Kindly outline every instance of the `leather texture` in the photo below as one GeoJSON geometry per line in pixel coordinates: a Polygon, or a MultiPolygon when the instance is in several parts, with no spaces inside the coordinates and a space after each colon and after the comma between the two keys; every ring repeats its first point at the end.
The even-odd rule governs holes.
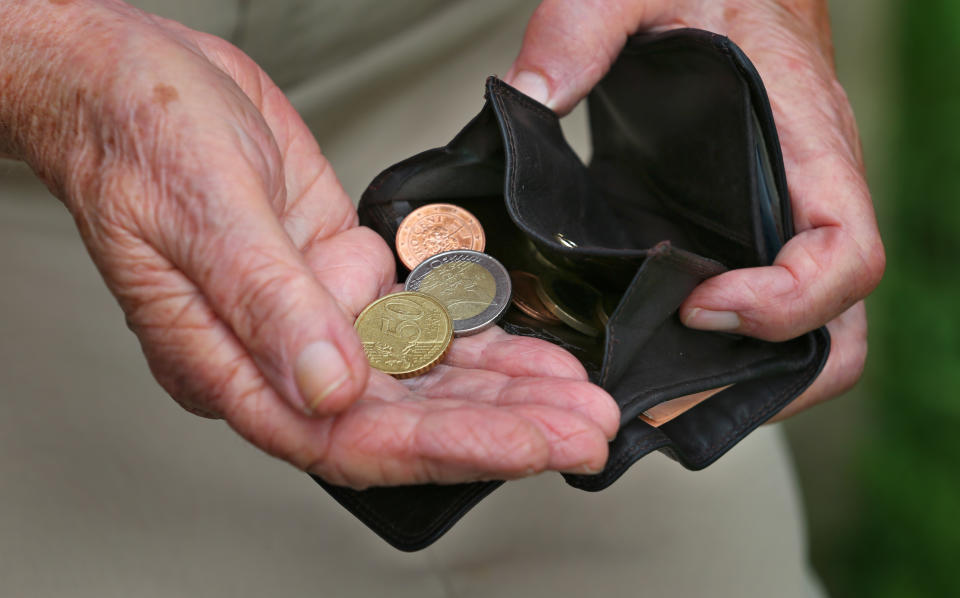
{"type": "MultiPolygon", "coordinates": [[[[540,337],[563,346],[583,362],[591,378],[614,396],[622,411],[621,425],[604,472],[596,475],[564,475],[571,487],[593,491],[608,487],[642,456],[659,449],[691,470],[706,467],[796,397],[817,377],[829,353],[829,336],[824,328],[780,344],[735,335],[691,330],[679,323],[677,308],[700,282],[725,270],[770,264],[793,229],[785,174],[773,117],[760,77],[744,54],[727,38],[704,31],[683,29],[631,37],[612,69],[588,96],[593,156],[589,165],[583,164],[563,138],[556,114],[494,77],[487,79],[485,107],[449,144],[402,161],[375,177],[359,204],[360,220],[392,244],[400,221],[417,206],[440,201],[459,204],[478,216],[488,236],[487,251],[510,268],[531,269],[531,245],[552,263],[587,281],[618,302],[601,337],[589,337],[562,326],[546,326],[514,312],[502,325],[509,333],[540,337]],[[725,389],[658,428],[637,417],[645,410],[670,399],[721,387],[725,389]],[[575,242],[575,248],[557,242],[556,232],[575,242]]],[[[389,543],[404,551],[427,547],[501,482],[378,488],[361,491],[332,486],[315,478],[333,497],[389,543]]]]}

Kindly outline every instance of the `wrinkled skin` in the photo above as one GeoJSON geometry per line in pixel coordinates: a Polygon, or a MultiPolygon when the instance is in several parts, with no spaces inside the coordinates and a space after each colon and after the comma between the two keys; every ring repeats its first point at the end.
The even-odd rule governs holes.
{"type": "Polygon", "coordinates": [[[140,341],[155,377],[180,404],[194,413],[221,418],[259,448],[335,483],[353,486],[518,477],[545,470],[598,471],[607,459],[607,440],[616,433],[619,412],[611,397],[588,382],[582,366],[566,352],[546,342],[507,335],[498,328],[455,342],[443,366],[404,384],[369,367],[351,323],[364,306],[395,288],[394,262],[389,248],[377,234],[357,225],[357,214],[308,130],[280,91],[249,58],[224,41],[139,12],[117,3],[78,2],[62,6],[44,26],[57,33],[81,14],[90,17],[83,38],[68,51],[59,37],[50,38],[50,61],[22,60],[36,69],[57,68],[50,80],[41,69],[18,103],[36,108],[15,126],[11,152],[28,160],[72,211],[90,253],[140,341]],[[310,405],[310,387],[324,389],[326,380],[310,380],[313,370],[332,370],[334,392],[310,405]],[[336,350],[304,351],[316,340],[330,341],[336,350]],[[70,126],[52,121],[67,118],[70,126]]]}
{"type": "MultiPolygon", "coordinates": [[[[27,161],[71,211],[89,251],[139,339],[155,377],[178,402],[193,413],[220,418],[261,449],[335,483],[354,486],[515,478],[546,470],[589,472],[602,468],[620,416],[611,396],[588,382],[581,364],[562,349],[537,340],[510,336],[497,329],[456,341],[442,367],[404,383],[369,369],[351,323],[365,305],[396,288],[391,251],[377,235],[357,224],[356,213],[311,135],[283,95],[248,57],[226,42],[108,0],[28,1],[0,7],[4,23],[15,23],[0,33],[0,152],[27,161]]],[[[833,74],[822,30],[785,12],[777,2],[547,2],[534,16],[512,76],[527,67],[546,75],[548,104],[564,113],[599,79],[631,29],[687,24],[729,32],[757,63],[768,83],[782,133],[800,235],[784,249],[775,268],[728,273],[702,285],[684,306],[685,322],[697,325],[694,309],[737,312],[739,331],[765,338],[787,338],[829,321],[837,343],[824,376],[789,412],[842,391],[857,377],[865,351],[865,321],[860,300],[877,282],[883,264],[850,110],[833,74]],[[755,30],[769,26],[762,40],[741,33],[755,30]]]]}
{"type": "Polygon", "coordinates": [[[771,267],[735,270],[710,279],[697,288],[680,309],[683,323],[695,328],[734,332],[774,341],[787,340],[826,324],[833,344],[825,369],[812,386],[778,415],[778,420],[851,389],[862,373],[867,351],[867,322],[863,299],[877,286],[884,270],[885,258],[866,181],[861,146],[852,110],[836,76],[826,0],[545,0],[529,23],[522,50],[506,79],[561,113],[569,111],[603,76],[633,31],[696,27],[727,35],[747,53],[763,77],[773,108],[784,156],[797,235],[786,244],[771,267]]]}

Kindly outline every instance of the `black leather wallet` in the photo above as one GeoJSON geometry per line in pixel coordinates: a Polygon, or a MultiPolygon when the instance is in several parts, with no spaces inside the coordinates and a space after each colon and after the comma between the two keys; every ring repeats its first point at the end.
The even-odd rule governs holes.
{"type": "MultiPolygon", "coordinates": [[[[510,268],[528,268],[531,246],[550,262],[602,290],[612,307],[603,335],[593,337],[512,314],[501,325],[510,333],[540,337],[564,346],[583,362],[592,380],[610,392],[621,408],[623,418],[604,471],[596,475],[564,475],[570,486],[595,492],[609,486],[642,456],[659,449],[689,469],[703,469],[801,393],[818,375],[830,349],[825,328],[779,344],[736,335],[689,330],[677,319],[678,306],[700,282],[727,269],[768,265],[793,231],[786,180],[773,117],[760,77],[746,56],[727,38],[703,31],[686,29],[632,36],[613,68],[588,96],[593,156],[585,166],[564,140],[556,114],[496,78],[487,79],[485,107],[448,145],[419,154],[387,169],[372,182],[359,203],[360,222],[381,234],[392,245],[399,222],[415,207],[439,201],[459,204],[479,217],[488,235],[487,251],[510,268]],[[640,417],[647,409],[677,397],[717,388],[724,389],[657,428],[640,417]]],[[[400,550],[418,550],[432,543],[501,482],[376,488],[360,491],[317,482],[375,532],[400,550]]]]}

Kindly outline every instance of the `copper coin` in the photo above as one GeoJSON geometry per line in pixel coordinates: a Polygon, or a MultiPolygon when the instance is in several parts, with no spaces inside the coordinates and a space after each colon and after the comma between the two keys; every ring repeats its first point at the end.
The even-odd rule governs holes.
{"type": "Polygon", "coordinates": [[[540,284],[537,276],[527,272],[516,270],[510,272],[513,289],[512,303],[522,312],[533,319],[546,324],[562,324],[561,320],[552,314],[537,294],[537,288],[540,284]]]}
{"type": "Polygon", "coordinates": [[[455,250],[469,250],[482,252],[485,246],[485,235],[479,220],[468,211],[456,205],[440,203],[424,205],[410,213],[399,225],[396,240],[396,249],[401,261],[411,271],[428,258],[443,252],[455,250]]]}

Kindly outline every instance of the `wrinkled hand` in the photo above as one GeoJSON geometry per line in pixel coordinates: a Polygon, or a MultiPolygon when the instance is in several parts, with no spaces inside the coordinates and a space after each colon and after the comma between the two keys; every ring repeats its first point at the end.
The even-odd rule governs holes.
{"type": "Polygon", "coordinates": [[[775,341],[790,339],[827,323],[833,345],[825,369],[813,385],[779,415],[780,419],[849,389],[860,378],[866,355],[866,315],[862,299],[874,289],[883,274],[885,259],[865,178],[860,143],[851,107],[836,77],[826,0],[544,0],[529,23],[522,49],[505,80],[562,114],[568,112],[602,78],[625,43],[626,37],[634,31],[694,27],[725,34],[744,49],[763,77],[772,104],[783,149],[797,235],[784,246],[771,267],[734,270],[703,282],[679,310],[682,320],[692,328],[735,332],[775,341]]]}
{"type": "Polygon", "coordinates": [[[155,377],[177,401],[193,413],[224,418],[238,432],[264,450],[333,483],[355,486],[518,477],[545,470],[596,471],[606,462],[607,438],[615,434],[620,414],[608,394],[588,383],[582,366],[567,352],[539,340],[513,337],[497,329],[455,342],[445,362],[427,375],[402,383],[370,368],[351,324],[361,309],[395,287],[393,255],[378,234],[357,225],[357,214],[315,141],[284,95],[248,57],[225,41],[134,10],[118,2],[75,1],[43,21],[52,61],[19,65],[42,84],[19,100],[35,107],[7,143],[34,167],[72,211],[87,247],[141,343],[155,377]],[[86,29],[76,45],[57,53],[58,33],[81,22],[86,29]]]}

